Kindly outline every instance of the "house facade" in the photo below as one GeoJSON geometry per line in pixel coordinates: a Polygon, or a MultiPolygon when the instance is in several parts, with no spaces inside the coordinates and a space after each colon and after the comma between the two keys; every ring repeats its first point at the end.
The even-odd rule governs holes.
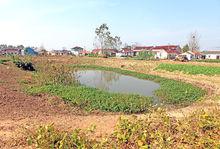
{"type": "MultiPolygon", "coordinates": [[[[114,49],[105,49],[105,51],[107,55],[112,57],[116,56],[116,55],[118,52],[118,50],[114,49]]],[[[102,54],[102,50],[100,49],[96,49],[92,50],[92,53],[95,54],[101,55],[102,54]]]]}
{"type": "Polygon", "coordinates": [[[214,51],[206,51],[202,52],[204,56],[205,59],[220,59],[220,50],[216,51],[218,50],[214,51]]]}
{"type": "Polygon", "coordinates": [[[71,49],[71,53],[76,56],[79,56],[80,54],[80,52],[81,54],[84,49],[81,47],[77,46],[72,48],[71,49]]]}
{"type": "Polygon", "coordinates": [[[0,55],[21,55],[21,50],[17,48],[5,48],[0,50],[0,55]]]}
{"type": "Polygon", "coordinates": [[[152,51],[155,52],[157,57],[155,58],[164,59],[175,59],[176,56],[180,54],[181,54],[181,50],[180,46],[176,45],[165,45],[163,46],[156,46],[152,48],[152,51]]]}

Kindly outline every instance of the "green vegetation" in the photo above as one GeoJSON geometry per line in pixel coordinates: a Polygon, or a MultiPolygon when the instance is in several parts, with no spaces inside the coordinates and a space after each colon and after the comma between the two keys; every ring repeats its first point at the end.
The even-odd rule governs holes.
{"type": "Polygon", "coordinates": [[[111,93],[93,88],[77,85],[71,85],[67,86],[61,85],[47,85],[38,87],[30,88],[28,92],[32,94],[37,93],[50,93],[54,95],[56,95],[69,102],[83,109],[85,109],[89,111],[98,109],[103,111],[116,112],[134,113],[138,113],[146,111],[150,107],[151,101],[152,100],[150,97],[146,97],[137,95],[133,95],[121,94],[111,93]]]}
{"type": "MultiPolygon", "coordinates": [[[[47,73],[40,72],[36,74],[36,80],[40,83],[37,83],[38,85],[30,87],[26,90],[31,94],[44,93],[49,93],[53,95],[59,96],[65,100],[75,105],[87,110],[98,110],[114,112],[137,113],[144,112],[148,110],[150,106],[152,101],[152,97],[146,97],[138,95],[132,95],[111,93],[97,89],[79,85],[76,82],[71,84],[63,82],[55,78],[66,78],[63,70],[61,73],[56,73],[57,70],[61,71],[54,66],[52,66],[56,69],[51,69],[45,68],[47,73]]],[[[156,95],[160,97],[164,103],[177,104],[187,104],[191,102],[195,101],[201,98],[206,92],[190,84],[164,78],[157,76],[139,73],[131,71],[115,68],[96,66],[80,65],[75,65],[71,68],[74,70],[79,69],[96,69],[109,71],[113,71],[119,73],[136,77],[141,79],[145,79],[152,80],[156,82],[160,83],[161,87],[156,91],[156,95]]]]}
{"type": "Polygon", "coordinates": [[[114,131],[114,133],[107,137],[103,137],[98,140],[96,140],[93,134],[94,132],[94,127],[86,131],[78,129],[75,130],[71,133],[59,131],[54,129],[53,125],[42,126],[35,132],[29,133],[28,142],[31,145],[36,145],[37,148],[104,148],[109,149],[113,148],[146,149],[148,148],[171,149],[176,147],[181,148],[220,148],[220,113],[218,109],[211,111],[207,112],[201,111],[193,113],[190,117],[186,117],[180,120],[169,116],[163,110],[158,110],[147,115],[143,118],[139,118],[135,116],[131,118],[121,118],[118,123],[114,131]]]}
{"type": "Polygon", "coordinates": [[[0,59],[0,64],[3,64],[11,60],[7,59],[0,59]]]}
{"type": "Polygon", "coordinates": [[[214,63],[220,63],[220,59],[203,59],[201,60],[193,60],[196,62],[201,62],[214,63]]]}
{"type": "Polygon", "coordinates": [[[176,64],[161,64],[155,69],[158,70],[164,70],[172,72],[175,71],[180,71],[187,74],[196,74],[213,75],[219,75],[220,73],[220,67],[216,67],[204,66],[192,65],[176,64]]]}
{"type": "Polygon", "coordinates": [[[140,60],[151,60],[155,59],[155,56],[152,52],[148,51],[143,51],[139,53],[137,57],[135,57],[135,59],[140,60]]]}
{"type": "Polygon", "coordinates": [[[204,96],[205,92],[205,91],[199,88],[194,86],[191,84],[165,78],[153,75],[146,74],[134,72],[135,71],[123,70],[118,68],[114,68],[98,66],[84,65],[80,65],[82,66],[73,66],[75,67],[83,69],[96,69],[100,70],[113,71],[121,74],[133,76],[138,78],[141,79],[151,80],[156,82],[160,83],[160,90],[159,88],[156,92],[156,95],[161,98],[163,102],[173,104],[186,104],[197,100],[203,96],[204,96]]]}

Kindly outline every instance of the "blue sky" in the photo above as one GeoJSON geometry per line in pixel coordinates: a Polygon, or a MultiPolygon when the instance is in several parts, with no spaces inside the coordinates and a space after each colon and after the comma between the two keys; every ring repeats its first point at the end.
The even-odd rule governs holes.
{"type": "Polygon", "coordinates": [[[123,43],[131,44],[136,42],[142,45],[176,44],[183,45],[188,42],[188,37],[191,32],[197,31],[200,36],[200,45],[203,50],[216,49],[220,49],[220,0],[135,0],[51,0],[0,0],[0,43],[13,44],[13,45],[22,44],[26,46],[41,46],[42,44],[49,49],[60,49],[64,47],[70,48],[76,45],[91,49],[93,48],[93,43],[95,35],[95,28],[104,23],[108,24],[112,33],[121,37],[123,43]]]}

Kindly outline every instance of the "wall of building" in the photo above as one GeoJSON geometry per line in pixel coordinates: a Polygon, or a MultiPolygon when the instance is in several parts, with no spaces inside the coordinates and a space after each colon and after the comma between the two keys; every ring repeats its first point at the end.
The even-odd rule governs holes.
{"type": "Polygon", "coordinates": [[[206,54],[206,59],[217,59],[218,55],[220,58],[220,54],[206,54]]]}

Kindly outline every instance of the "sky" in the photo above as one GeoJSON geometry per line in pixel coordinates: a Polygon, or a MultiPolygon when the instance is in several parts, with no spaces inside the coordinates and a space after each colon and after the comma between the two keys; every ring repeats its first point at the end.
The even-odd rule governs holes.
{"type": "Polygon", "coordinates": [[[196,31],[199,35],[201,50],[207,50],[220,49],[220,0],[0,0],[0,44],[6,44],[17,45],[22,44],[26,46],[34,46],[38,47],[43,46],[48,49],[62,49],[63,47],[70,48],[76,46],[80,46],[88,49],[92,49],[95,36],[95,29],[103,23],[107,23],[112,34],[115,35],[120,36],[123,43],[132,44],[137,43],[144,46],[153,45],[164,45],[168,44],[183,45],[188,42],[189,34],[196,31]]]}

